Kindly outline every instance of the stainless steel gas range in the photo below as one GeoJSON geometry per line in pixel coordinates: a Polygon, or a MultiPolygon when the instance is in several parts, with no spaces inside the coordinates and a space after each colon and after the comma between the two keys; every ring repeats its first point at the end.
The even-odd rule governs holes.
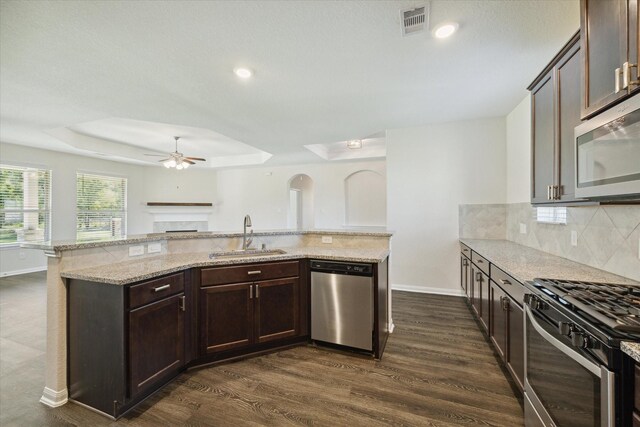
{"type": "Polygon", "coordinates": [[[525,426],[530,427],[589,427],[593,426],[622,427],[631,426],[631,409],[633,405],[632,380],[633,364],[625,357],[620,349],[620,341],[640,341],[640,287],[550,279],[536,279],[525,284],[528,292],[525,296],[525,426]]]}

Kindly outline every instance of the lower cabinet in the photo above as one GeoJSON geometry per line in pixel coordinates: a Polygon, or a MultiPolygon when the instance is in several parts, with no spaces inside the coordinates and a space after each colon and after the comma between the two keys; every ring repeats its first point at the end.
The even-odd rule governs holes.
{"type": "Polygon", "coordinates": [[[307,306],[307,300],[301,296],[300,266],[298,261],[275,264],[261,264],[203,269],[201,273],[202,280],[199,293],[200,305],[199,325],[200,329],[200,352],[202,356],[233,350],[252,352],[257,345],[302,336],[300,324],[306,322],[307,310],[301,309],[307,306]],[[227,280],[239,280],[248,278],[254,280],[238,283],[221,283],[227,280]],[[291,277],[276,277],[284,274],[291,277]]]}
{"type": "Polygon", "coordinates": [[[493,346],[505,365],[519,388],[523,391],[524,378],[524,314],[521,306],[524,293],[524,286],[508,274],[498,268],[486,259],[465,245],[461,243],[461,287],[465,290],[465,279],[468,283],[466,296],[473,313],[478,319],[488,335],[493,346]],[[471,253],[471,261],[466,262],[465,249],[471,253]]]}
{"type": "Polygon", "coordinates": [[[189,361],[185,358],[187,341],[186,314],[190,311],[185,293],[188,289],[190,275],[181,272],[130,286],[119,286],[71,279],[68,284],[68,352],[69,398],[91,407],[116,419],[180,372],[189,361]]]}
{"type": "Polygon", "coordinates": [[[492,281],[490,285],[491,301],[491,321],[490,338],[496,350],[505,363],[507,367],[522,392],[524,383],[524,358],[523,311],[515,301],[504,291],[492,281]]]}

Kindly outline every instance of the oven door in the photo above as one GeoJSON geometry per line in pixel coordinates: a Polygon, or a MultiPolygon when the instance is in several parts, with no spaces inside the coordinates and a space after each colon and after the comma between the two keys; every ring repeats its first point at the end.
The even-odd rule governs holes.
{"type": "Polygon", "coordinates": [[[557,325],[551,318],[525,304],[525,426],[530,427],[536,426],[555,427],[613,427],[615,423],[614,394],[614,374],[599,364],[585,352],[579,352],[567,342],[567,338],[559,334],[557,325]]]}
{"type": "Polygon", "coordinates": [[[640,96],[636,95],[629,100],[599,115],[575,128],[576,148],[576,197],[600,199],[607,198],[618,198],[635,199],[640,197],[640,96]]]}

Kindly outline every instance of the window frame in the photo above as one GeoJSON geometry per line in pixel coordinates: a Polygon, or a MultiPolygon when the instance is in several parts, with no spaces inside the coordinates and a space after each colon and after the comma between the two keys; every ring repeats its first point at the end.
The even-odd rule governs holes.
{"type": "MultiPolygon", "coordinates": [[[[18,248],[24,243],[43,243],[51,240],[52,232],[52,190],[53,174],[51,169],[41,165],[33,165],[10,161],[6,163],[0,163],[0,170],[30,171],[34,171],[38,174],[45,173],[47,177],[44,198],[45,199],[44,208],[40,208],[40,198],[42,195],[39,190],[37,195],[38,201],[38,208],[24,208],[24,186],[22,189],[22,209],[9,208],[0,208],[0,214],[21,214],[23,227],[19,230],[27,230],[24,226],[25,218],[26,213],[38,213],[38,224],[40,215],[44,215],[43,239],[30,240],[17,240],[12,242],[0,243],[0,250],[18,248]]],[[[38,182],[40,178],[38,175],[38,182]]]]}
{"type": "MultiPolygon", "coordinates": [[[[128,189],[129,185],[127,176],[109,173],[84,170],[76,170],[76,192],[75,215],[75,236],[77,241],[85,241],[100,240],[124,238],[127,234],[128,220],[128,189]],[[101,178],[111,182],[119,181],[123,184],[122,195],[122,210],[112,209],[79,209],[79,185],[81,176],[86,177],[101,178]],[[120,214],[115,216],[121,217],[122,221],[120,234],[115,236],[101,235],[97,233],[98,235],[94,237],[83,235],[78,227],[80,215],[85,214],[97,214],[103,213],[120,214]]],[[[85,229],[84,233],[91,232],[85,229]]]]}

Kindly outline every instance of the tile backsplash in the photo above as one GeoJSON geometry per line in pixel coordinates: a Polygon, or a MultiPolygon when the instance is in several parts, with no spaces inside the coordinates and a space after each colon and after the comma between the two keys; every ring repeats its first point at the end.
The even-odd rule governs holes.
{"type": "Polygon", "coordinates": [[[536,209],[528,203],[499,205],[461,205],[459,209],[460,237],[505,239],[527,246],[626,277],[640,281],[640,261],[639,257],[640,235],[640,205],[620,205],[567,207],[567,224],[555,224],[539,223],[536,219],[536,209]],[[505,224],[503,237],[501,237],[500,224],[505,224]],[[572,245],[572,231],[576,239],[572,245]],[[499,206],[504,208],[503,216],[499,206]]]}

